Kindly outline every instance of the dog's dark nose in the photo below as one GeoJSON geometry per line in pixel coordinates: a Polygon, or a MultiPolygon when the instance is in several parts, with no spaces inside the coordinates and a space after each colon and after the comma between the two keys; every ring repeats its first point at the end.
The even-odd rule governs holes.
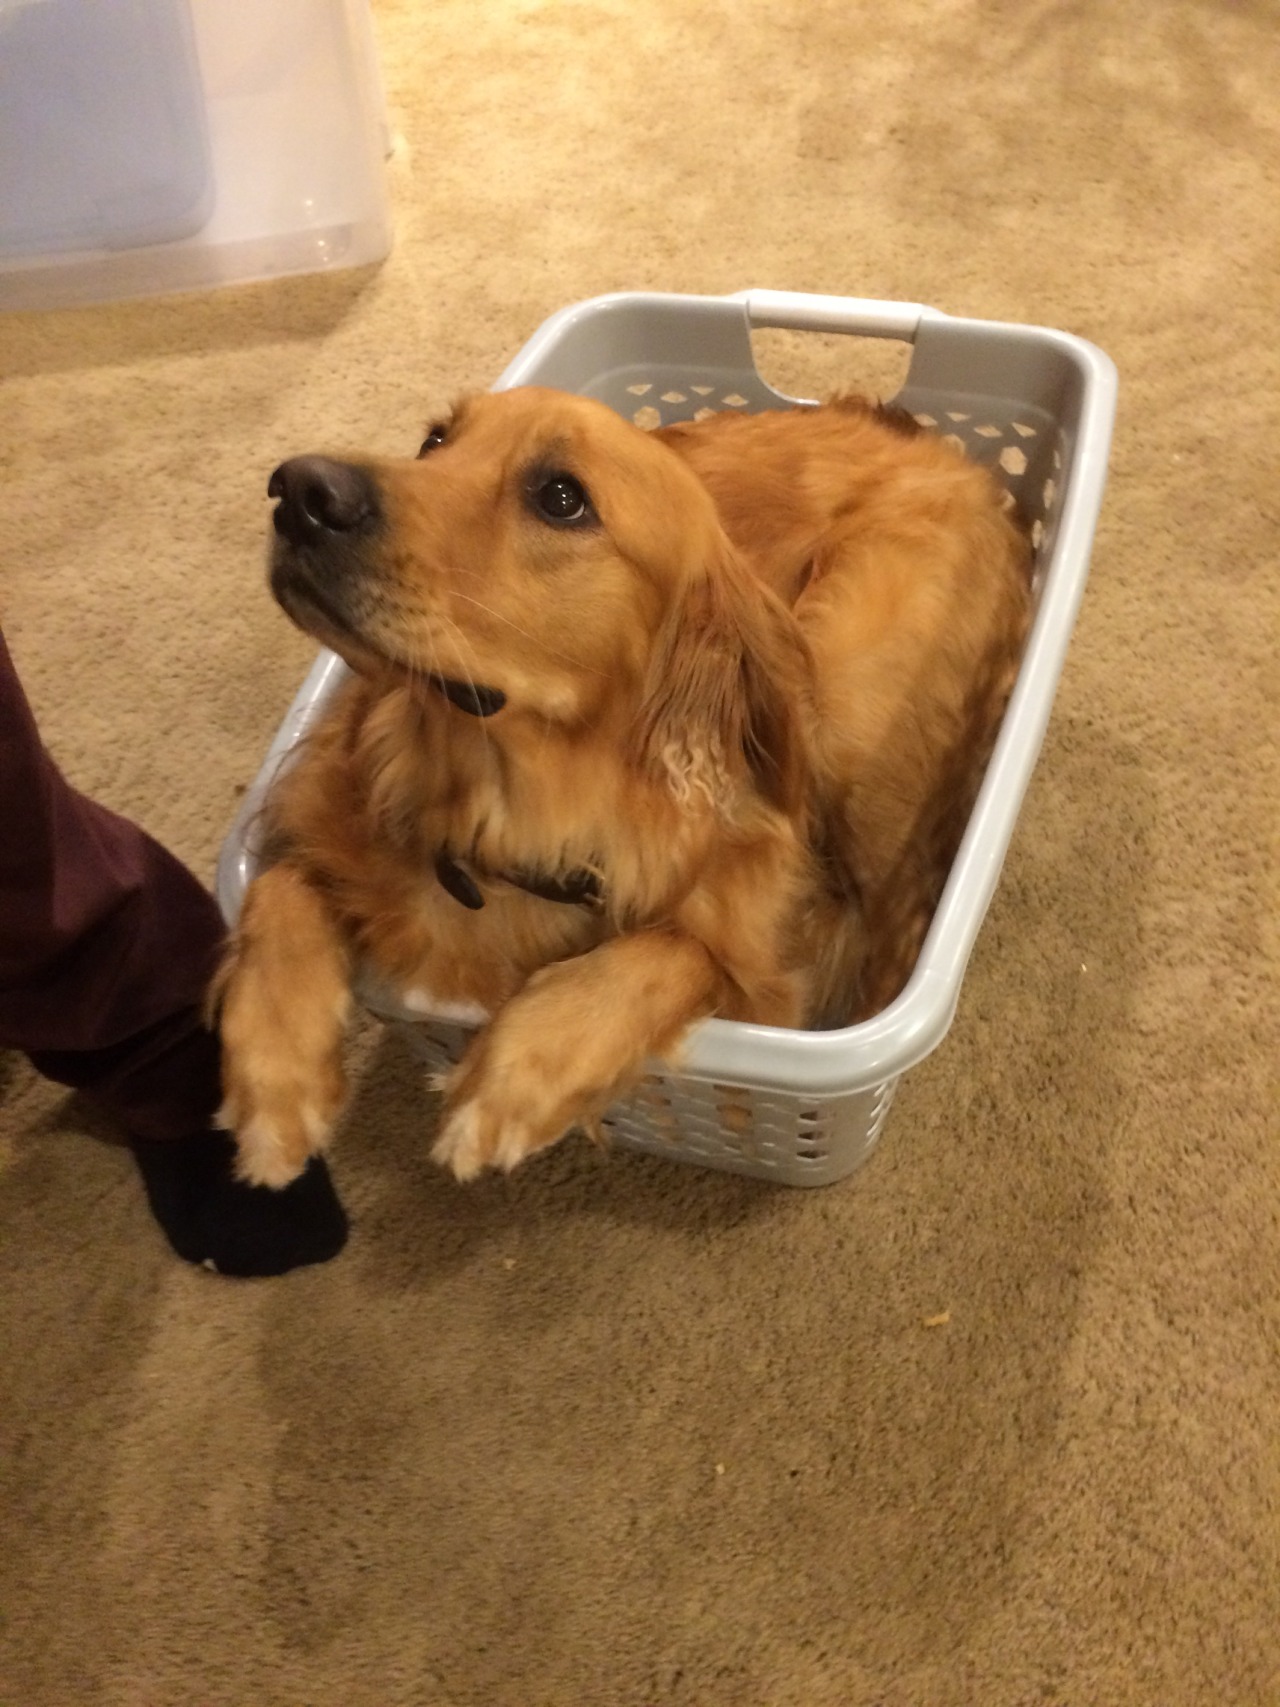
{"type": "Polygon", "coordinates": [[[270,477],[267,496],[279,500],[273,518],[275,531],[293,544],[319,543],[327,534],[348,534],[359,528],[376,514],[376,495],[370,475],[358,467],[319,456],[301,456],[282,463],[270,477]]]}

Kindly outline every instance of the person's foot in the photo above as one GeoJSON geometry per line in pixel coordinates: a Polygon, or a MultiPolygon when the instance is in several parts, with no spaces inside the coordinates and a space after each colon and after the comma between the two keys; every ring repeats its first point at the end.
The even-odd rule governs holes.
{"type": "Polygon", "coordinates": [[[135,1140],[130,1145],[141,1173],[152,1212],[178,1256],[232,1277],[273,1276],[300,1266],[327,1261],[338,1254],[346,1243],[349,1224],[323,1159],[313,1156],[304,1174],[282,1190],[244,1184],[234,1176],[234,1143],[227,1133],[215,1130],[166,1141],[135,1140]]]}

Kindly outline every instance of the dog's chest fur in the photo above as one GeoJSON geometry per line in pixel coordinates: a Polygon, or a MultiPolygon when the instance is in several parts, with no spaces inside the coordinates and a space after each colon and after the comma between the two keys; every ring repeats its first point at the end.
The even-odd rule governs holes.
{"type": "Polygon", "coordinates": [[[616,923],[635,923],[667,912],[691,881],[711,830],[705,813],[682,808],[661,783],[617,764],[613,732],[527,727],[501,729],[473,721],[450,705],[422,702],[399,690],[363,708],[363,724],[353,754],[373,818],[426,873],[443,854],[479,876],[513,874],[554,879],[589,871],[596,877],[605,910],[616,923]]]}

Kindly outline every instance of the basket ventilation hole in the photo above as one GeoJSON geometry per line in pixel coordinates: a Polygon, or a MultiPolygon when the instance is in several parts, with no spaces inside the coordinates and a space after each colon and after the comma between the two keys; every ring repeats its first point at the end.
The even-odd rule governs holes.
{"type": "Polygon", "coordinates": [[[1045,481],[1043,491],[1043,500],[1046,511],[1051,509],[1056,491],[1056,483],[1051,477],[1045,481]]]}
{"type": "Polygon", "coordinates": [[[735,408],[745,407],[748,401],[744,396],[735,392],[726,395],[722,398],[723,403],[735,408]]]}
{"type": "Polygon", "coordinates": [[[720,1121],[728,1132],[741,1136],[749,1132],[753,1124],[751,1103],[748,1095],[731,1087],[717,1087],[716,1110],[720,1121]]]}
{"type": "Polygon", "coordinates": [[[690,389],[697,395],[705,397],[711,395],[713,391],[713,387],[704,385],[691,385],[690,389]]]}
{"type": "Polygon", "coordinates": [[[703,407],[694,412],[693,419],[696,423],[713,417],[717,412],[713,408],[707,407],[703,407]]]}
{"type": "Polygon", "coordinates": [[[635,411],[632,418],[635,425],[645,430],[651,430],[662,425],[661,412],[654,406],[645,406],[635,411]]]}
{"type": "Polygon", "coordinates": [[[963,441],[957,434],[946,434],[941,436],[941,442],[950,446],[963,453],[964,449],[963,441]]]}
{"type": "Polygon", "coordinates": [[[937,427],[937,421],[935,417],[925,413],[918,413],[913,417],[919,425],[929,428],[937,427]]]}
{"type": "Polygon", "coordinates": [[[969,413],[948,411],[947,418],[953,422],[959,423],[971,419],[969,413]]]}
{"type": "Polygon", "coordinates": [[[1039,550],[1043,542],[1044,536],[1044,528],[1041,520],[1037,519],[1032,523],[1031,534],[1032,543],[1036,550],[1039,550]]]}
{"type": "Polygon", "coordinates": [[[652,388],[652,384],[648,382],[629,385],[627,389],[630,394],[638,397],[646,395],[652,388]]]}
{"type": "Polygon", "coordinates": [[[677,404],[686,402],[687,398],[685,394],[676,390],[672,390],[662,394],[661,401],[666,403],[677,404]]]}
{"type": "Polygon", "coordinates": [[[1012,424],[1015,431],[1022,437],[1027,438],[1036,436],[1037,429],[1035,427],[1025,423],[1015,421],[1012,424]]]}
{"type": "Polygon", "coordinates": [[[1025,473],[1027,465],[1027,459],[1025,453],[1016,447],[1007,445],[1001,452],[998,465],[1008,473],[1016,476],[1025,473]]]}
{"type": "Polygon", "coordinates": [[[979,426],[974,429],[976,435],[988,439],[999,438],[1002,436],[1001,429],[993,425],[988,424],[979,426]]]}

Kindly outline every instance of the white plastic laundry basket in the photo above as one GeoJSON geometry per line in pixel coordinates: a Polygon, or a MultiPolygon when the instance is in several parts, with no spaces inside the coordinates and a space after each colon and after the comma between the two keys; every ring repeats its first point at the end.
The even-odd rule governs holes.
{"type": "MultiPolygon", "coordinates": [[[[1103,493],[1116,393],[1115,367],[1100,349],[1055,330],[950,317],[920,305],[754,290],[720,298],[634,293],[601,297],[560,311],[539,329],[499,379],[496,389],[535,383],[597,397],[645,427],[687,418],[709,409],[758,410],[795,404],[763,383],[752,358],[751,328],[780,327],[902,339],[914,345],[908,377],[896,403],[1000,472],[1031,530],[1036,549],[1035,616],[1013,695],[978,798],[912,977],[902,994],[873,1020],[837,1031],[803,1032],[712,1019],[694,1028],[676,1072],[656,1063],[633,1095],[611,1107],[604,1124],[617,1144],[797,1186],[829,1184],[856,1169],[880,1136],[900,1075],[938,1046],[953,1018],[966,965],[995,886],[1045,729],[1087,574],[1090,548],[1103,493]]],[[[322,652],[284,720],[222,849],[217,886],[223,910],[232,919],[258,864],[254,827],[268,786],[300,738],[315,725],[347,670],[338,657],[322,652]]],[[[456,1059],[471,1033],[446,1019],[426,1020],[372,995],[373,1011],[408,1026],[425,1056],[438,1067],[456,1059]]]]}

